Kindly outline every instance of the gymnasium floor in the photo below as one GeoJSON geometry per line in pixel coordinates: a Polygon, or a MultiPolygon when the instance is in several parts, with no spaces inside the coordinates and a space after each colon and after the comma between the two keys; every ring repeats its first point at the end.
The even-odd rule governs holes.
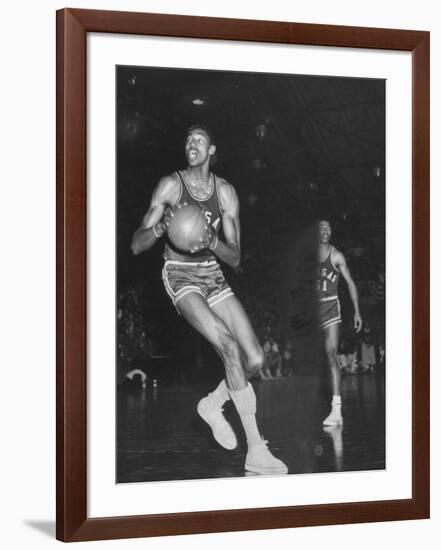
{"type": "MultiPolygon", "coordinates": [[[[271,381],[253,381],[257,399],[259,426],[273,453],[287,464],[290,474],[381,469],[385,469],[385,386],[383,374],[364,373],[356,375],[348,375],[342,378],[342,391],[344,428],[322,428],[321,421],[327,415],[329,402],[320,378],[306,375],[283,378],[271,381]]],[[[138,387],[119,389],[117,393],[118,421],[117,483],[236,477],[253,474],[243,472],[246,448],[244,435],[231,401],[225,405],[225,415],[231,423],[239,439],[239,447],[231,452],[216,445],[209,429],[196,413],[196,406],[200,398],[213,388],[204,386],[156,388],[149,386],[145,389],[138,387]]]]}

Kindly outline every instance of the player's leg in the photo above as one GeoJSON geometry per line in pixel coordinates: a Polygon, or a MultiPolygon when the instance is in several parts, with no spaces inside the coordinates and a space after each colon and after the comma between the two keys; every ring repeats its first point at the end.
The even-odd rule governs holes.
{"type": "Polygon", "coordinates": [[[242,364],[240,347],[237,341],[227,325],[208,305],[205,299],[199,294],[195,292],[190,292],[177,302],[176,306],[181,314],[190,324],[194,328],[211,343],[222,359],[225,369],[226,382],[229,389],[236,391],[244,389],[247,385],[247,381],[242,364]]]}
{"type": "MultiPolygon", "coordinates": [[[[281,474],[289,472],[286,465],[281,461],[273,456],[259,433],[256,420],[256,397],[252,386],[249,382],[247,386],[243,391],[229,391],[241,419],[247,439],[248,449],[245,466],[247,470],[262,474],[281,474]]],[[[245,354],[247,361],[247,375],[250,376],[262,367],[264,363],[264,355],[244,308],[235,296],[230,296],[212,306],[213,311],[223,320],[245,354]]]]}
{"type": "Polygon", "coordinates": [[[256,372],[265,373],[261,380],[271,380],[265,369],[265,356],[248,317],[242,305],[235,295],[230,295],[224,299],[216,302],[211,308],[215,314],[223,320],[238,343],[245,357],[245,361],[242,363],[245,370],[245,375],[249,380],[256,372]]]}
{"type": "MultiPolygon", "coordinates": [[[[248,449],[245,466],[247,470],[262,474],[277,474],[288,473],[285,465],[271,454],[261,437],[256,423],[256,398],[252,386],[247,382],[241,362],[241,353],[239,345],[226,324],[216,313],[209,308],[204,298],[196,292],[190,292],[184,296],[176,304],[183,317],[211,343],[222,358],[225,368],[227,389],[239,414],[247,439],[248,449]]],[[[200,401],[198,405],[198,411],[201,416],[210,426],[217,441],[226,448],[234,448],[237,444],[236,440],[232,441],[228,428],[232,430],[222,414],[222,410],[216,397],[211,394],[200,401]]]]}
{"type": "Polygon", "coordinates": [[[230,397],[229,389],[242,390],[247,387],[247,383],[242,366],[239,346],[226,325],[208,306],[204,297],[195,292],[189,292],[176,303],[176,307],[185,319],[203,336],[211,343],[222,359],[225,369],[225,378],[214,391],[200,401],[198,405],[198,413],[209,425],[217,442],[226,449],[234,449],[237,445],[237,440],[231,427],[222,414],[224,404],[230,397]]]}
{"type": "Polygon", "coordinates": [[[258,371],[264,367],[265,361],[264,353],[245,310],[236,296],[233,295],[213,305],[211,309],[224,321],[240,346],[245,356],[246,360],[245,368],[247,378],[249,378],[258,371]]]}
{"type": "Polygon", "coordinates": [[[322,330],[324,331],[325,350],[331,377],[331,384],[333,395],[340,395],[341,391],[340,387],[341,385],[340,372],[337,355],[339,336],[339,324],[334,324],[322,330]]]}
{"type": "Polygon", "coordinates": [[[327,358],[327,363],[329,368],[331,379],[331,385],[333,396],[331,406],[331,412],[327,418],[323,422],[324,425],[334,425],[342,423],[341,406],[341,381],[340,370],[338,362],[337,353],[339,337],[339,324],[335,323],[323,329],[325,344],[325,350],[327,358]]]}

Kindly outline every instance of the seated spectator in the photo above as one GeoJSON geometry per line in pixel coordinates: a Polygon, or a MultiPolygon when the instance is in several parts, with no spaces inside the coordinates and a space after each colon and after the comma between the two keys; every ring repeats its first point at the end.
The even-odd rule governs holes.
{"type": "Polygon", "coordinates": [[[369,324],[367,322],[362,332],[361,351],[361,366],[362,372],[374,372],[376,364],[376,356],[375,349],[372,332],[369,324]]]}
{"type": "Polygon", "coordinates": [[[379,366],[384,369],[385,365],[385,360],[386,362],[385,355],[385,346],[384,341],[381,341],[379,345],[379,366]]]}
{"type": "Polygon", "coordinates": [[[337,357],[338,362],[340,370],[343,374],[348,372],[347,358],[346,347],[346,340],[344,336],[342,336],[339,343],[337,357]]]}
{"type": "Polygon", "coordinates": [[[352,374],[356,373],[358,369],[358,356],[356,343],[353,337],[349,335],[346,338],[345,343],[346,365],[347,373],[352,374]]]}
{"type": "Polygon", "coordinates": [[[291,342],[287,342],[284,349],[282,356],[283,366],[283,372],[285,376],[293,376],[294,372],[294,352],[293,347],[291,342]]]}
{"type": "Polygon", "coordinates": [[[274,338],[271,338],[271,365],[270,367],[275,378],[279,378],[283,376],[282,367],[283,367],[283,363],[278,344],[277,343],[274,338]]]}
{"type": "Polygon", "coordinates": [[[264,343],[263,347],[264,355],[264,364],[263,368],[259,372],[260,378],[265,381],[274,379],[271,372],[271,363],[272,365],[271,356],[272,344],[269,336],[267,336],[264,343]]]}

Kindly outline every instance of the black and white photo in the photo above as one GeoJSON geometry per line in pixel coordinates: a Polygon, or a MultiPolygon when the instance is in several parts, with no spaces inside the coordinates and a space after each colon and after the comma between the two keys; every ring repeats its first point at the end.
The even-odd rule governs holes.
{"type": "Polygon", "coordinates": [[[377,79],[128,66],[117,66],[116,71],[116,264],[117,284],[116,325],[117,483],[185,480],[385,469],[385,380],[386,358],[385,297],[385,164],[385,80],[377,79]]]}

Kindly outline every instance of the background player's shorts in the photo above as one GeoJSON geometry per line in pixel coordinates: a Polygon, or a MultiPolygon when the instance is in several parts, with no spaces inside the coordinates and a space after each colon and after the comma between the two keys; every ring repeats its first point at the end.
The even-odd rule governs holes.
{"type": "Polygon", "coordinates": [[[322,329],[326,328],[333,325],[338,324],[342,322],[340,308],[340,303],[338,297],[329,300],[321,301],[319,303],[319,315],[320,325],[322,329]]]}
{"type": "Polygon", "coordinates": [[[175,306],[182,297],[191,292],[196,292],[206,299],[207,303],[211,307],[217,304],[226,298],[235,294],[227,283],[218,262],[214,260],[203,262],[181,262],[170,260],[166,260],[162,272],[162,277],[165,288],[175,306]]]}

